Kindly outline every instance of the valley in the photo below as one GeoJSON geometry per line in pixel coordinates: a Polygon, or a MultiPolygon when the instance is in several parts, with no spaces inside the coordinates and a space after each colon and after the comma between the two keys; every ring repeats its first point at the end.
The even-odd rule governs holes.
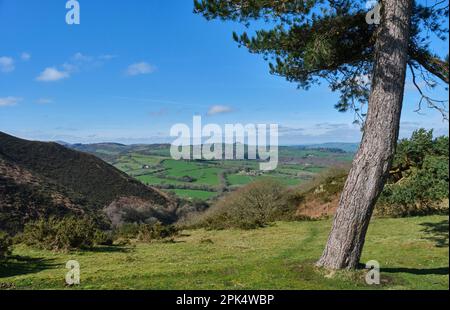
{"type": "Polygon", "coordinates": [[[311,180],[318,174],[330,168],[344,168],[348,167],[353,156],[352,151],[355,147],[350,144],[342,144],[306,146],[285,146],[280,148],[279,155],[279,163],[276,170],[267,172],[259,170],[258,160],[222,160],[218,161],[196,160],[173,160],[170,156],[170,145],[123,145],[111,143],[85,145],[81,144],[67,146],[76,150],[91,153],[101,158],[146,185],[158,188],[182,198],[193,200],[208,200],[216,198],[222,194],[258,180],[271,179],[277,180],[288,186],[296,186],[311,180]],[[340,146],[348,151],[342,150],[340,146]]]}

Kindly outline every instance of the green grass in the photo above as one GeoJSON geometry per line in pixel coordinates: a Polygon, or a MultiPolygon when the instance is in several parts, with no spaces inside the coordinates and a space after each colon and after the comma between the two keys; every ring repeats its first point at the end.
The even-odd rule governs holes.
{"type": "Polygon", "coordinates": [[[134,174],[134,175],[152,171],[152,169],[142,169],[142,166],[147,165],[155,169],[161,162],[165,158],[159,156],[149,155],[145,155],[132,153],[130,154],[121,156],[114,162],[114,166],[120,170],[130,174],[134,174]]]}
{"type": "Polygon", "coordinates": [[[449,289],[448,216],[430,216],[401,219],[374,219],[369,230],[362,261],[376,260],[380,262],[382,284],[378,286],[367,286],[364,281],[364,271],[331,273],[313,268],[313,263],[320,255],[330,228],[330,220],[305,222],[281,222],[267,228],[250,231],[231,230],[221,231],[194,230],[185,232],[172,243],[137,244],[126,247],[100,247],[90,252],[75,252],[67,254],[59,254],[31,249],[24,246],[17,246],[14,251],[16,258],[0,268],[0,283],[14,283],[17,289],[64,289],[65,262],[73,258],[81,263],[81,284],[78,289],[449,289]]]}
{"type": "Polygon", "coordinates": [[[254,177],[245,175],[233,174],[229,175],[227,175],[227,179],[230,185],[243,185],[251,183],[253,180],[254,182],[254,177]]]}
{"type": "MultiPolygon", "coordinates": [[[[310,178],[318,173],[322,172],[326,168],[315,166],[305,166],[304,164],[280,163],[278,167],[275,171],[258,176],[245,175],[237,172],[246,169],[253,171],[259,171],[259,162],[250,160],[197,161],[178,160],[174,160],[162,154],[156,153],[151,150],[151,154],[145,154],[137,152],[130,152],[124,155],[120,155],[113,163],[115,167],[134,177],[147,185],[153,186],[172,185],[181,187],[197,186],[205,186],[217,188],[226,184],[221,184],[220,174],[225,173],[230,189],[246,185],[252,182],[270,177],[278,180],[288,186],[295,186],[310,178]],[[186,182],[181,179],[186,176],[196,179],[192,182],[186,182]],[[149,165],[147,169],[142,168],[145,165],[149,165]]],[[[217,195],[219,193],[211,194],[210,192],[182,190],[178,190],[174,193],[183,198],[192,198],[207,199],[217,195]]],[[[300,157],[314,154],[320,157],[327,157],[336,155],[326,152],[318,151],[290,150],[290,152],[297,152],[300,157]]]]}
{"type": "Polygon", "coordinates": [[[182,171],[187,171],[191,170],[196,167],[192,165],[196,164],[195,163],[191,161],[177,160],[168,159],[163,162],[164,167],[165,167],[172,170],[177,172],[182,171]]]}
{"type": "Polygon", "coordinates": [[[116,168],[125,172],[141,169],[142,167],[142,165],[135,162],[130,159],[126,159],[128,160],[123,160],[115,165],[116,168]]]}
{"type": "Polygon", "coordinates": [[[252,176],[237,174],[229,174],[231,175],[227,175],[227,179],[230,185],[245,185],[255,181],[270,179],[276,180],[280,182],[285,185],[290,186],[299,185],[302,181],[302,180],[287,175],[275,174],[271,174],[259,176],[252,176]]]}
{"type": "Polygon", "coordinates": [[[139,163],[143,165],[158,165],[161,161],[165,159],[165,157],[150,155],[146,155],[133,153],[131,155],[133,159],[134,160],[139,163]]]}
{"type": "Polygon", "coordinates": [[[175,180],[173,180],[164,178],[160,178],[149,174],[150,175],[145,175],[137,176],[136,178],[145,184],[152,185],[171,184],[176,185],[183,184],[185,183],[175,180]]]}
{"type": "Polygon", "coordinates": [[[319,173],[325,170],[327,168],[323,167],[312,166],[311,167],[307,167],[306,166],[305,171],[316,173],[319,173]]]}
{"type": "Polygon", "coordinates": [[[187,175],[196,179],[196,181],[192,183],[197,184],[201,184],[215,186],[220,185],[219,179],[218,176],[221,171],[221,169],[217,168],[208,168],[196,167],[195,170],[191,170],[188,174],[179,173],[182,175],[187,175]]]}
{"type": "Polygon", "coordinates": [[[189,176],[197,180],[192,184],[199,184],[215,186],[220,184],[218,176],[222,169],[214,167],[211,167],[207,164],[205,164],[187,161],[165,160],[163,163],[164,167],[168,168],[166,173],[168,176],[177,177],[189,176]]]}
{"type": "Polygon", "coordinates": [[[196,199],[207,200],[217,195],[217,193],[215,192],[204,191],[200,190],[182,189],[176,189],[172,190],[169,190],[173,192],[178,196],[184,198],[196,199]]]}

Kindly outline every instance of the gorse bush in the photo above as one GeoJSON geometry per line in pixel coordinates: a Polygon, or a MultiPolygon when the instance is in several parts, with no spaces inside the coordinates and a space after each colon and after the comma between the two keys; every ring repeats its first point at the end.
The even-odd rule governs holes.
{"type": "Polygon", "coordinates": [[[387,183],[377,203],[376,214],[383,216],[395,216],[393,217],[431,214],[448,213],[449,179],[449,163],[448,148],[449,144],[448,137],[445,136],[434,139],[432,131],[427,131],[421,128],[413,133],[411,139],[404,139],[399,142],[392,169],[387,183]]]}
{"type": "Polygon", "coordinates": [[[152,225],[148,224],[141,224],[139,227],[139,231],[137,237],[138,241],[150,242],[154,240],[159,240],[163,239],[172,238],[177,235],[179,231],[175,226],[171,225],[163,225],[159,222],[152,225]]]}
{"type": "Polygon", "coordinates": [[[127,239],[133,239],[137,238],[141,224],[133,223],[125,223],[115,228],[113,233],[114,237],[114,239],[120,239],[118,238],[127,239]]]}
{"type": "Polygon", "coordinates": [[[425,158],[421,169],[414,169],[407,179],[393,184],[387,184],[380,198],[377,208],[377,214],[387,216],[409,216],[444,213],[448,212],[448,202],[445,201],[449,194],[448,185],[448,158],[442,157],[429,156],[425,158]]]}
{"type": "Polygon", "coordinates": [[[12,241],[8,234],[4,232],[0,231],[0,260],[2,260],[6,258],[11,252],[12,241]]]}
{"type": "Polygon", "coordinates": [[[94,244],[96,245],[109,246],[113,245],[113,243],[114,241],[112,232],[107,232],[99,230],[97,230],[94,235],[94,244]]]}
{"type": "Polygon", "coordinates": [[[26,224],[20,240],[27,245],[48,250],[63,251],[75,249],[85,249],[90,248],[95,244],[96,235],[98,238],[98,230],[94,222],[88,218],[67,217],[62,219],[51,218],[47,220],[43,219],[26,224]]]}
{"type": "Polygon", "coordinates": [[[294,212],[288,201],[288,197],[286,189],[282,184],[276,181],[269,179],[270,180],[258,181],[228,194],[202,215],[192,221],[191,226],[204,227],[211,229],[222,229],[231,228],[252,229],[266,226],[272,222],[279,220],[290,218],[294,212]]]}
{"type": "Polygon", "coordinates": [[[165,225],[160,222],[157,222],[153,224],[148,224],[126,223],[116,228],[113,233],[115,241],[124,241],[132,239],[147,242],[158,240],[175,237],[179,232],[178,228],[173,225],[165,225]]]}

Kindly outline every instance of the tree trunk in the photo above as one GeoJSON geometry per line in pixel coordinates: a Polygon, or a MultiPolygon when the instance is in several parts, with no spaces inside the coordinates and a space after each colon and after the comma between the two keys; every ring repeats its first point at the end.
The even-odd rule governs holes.
{"type": "Polygon", "coordinates": [[[376,201],[383,188],[389,170],[391,166],[398,137],[404,89],[412,5],[412,0],[383,0],[382,5],[381,22],[376,42],[371,94],[369,100],[369,106],[361,145],[355,157],[339,203],[329,238],[324,251],[316,265],[331,269],[352,269],[358,267],[368,227],[376,201]]]}

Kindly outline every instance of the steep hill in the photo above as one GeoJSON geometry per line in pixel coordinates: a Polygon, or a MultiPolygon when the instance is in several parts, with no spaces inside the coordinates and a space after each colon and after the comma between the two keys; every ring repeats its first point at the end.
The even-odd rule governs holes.
{"type": "Polygon", "coordinates": [[[35,217],[42,213],[49,214],[71,212],[83,212],[83,210],[100,210],[117,200],[126,197],[135,197],[159,207],[167,207],[172,206],[172,201],[163,193],[155,189],[146,186],[92,155],[69,149],[57,143],[34,142],[21,139],[0,132],[0,210],[3,218],[10,218],[13,213],[24,218],[35,217]]]}
{"type": "Polygon", "coordinates": [[[30,220],[41,217],[47,217],[51,215],[60,216],[68,214],[83,214],[89,211],[88,202],[78,195],[46,178],[37,175],[28,170],[13,163],[0,153],[0,229],[14,233],[20,230],[24,223],[30,220]]]}

